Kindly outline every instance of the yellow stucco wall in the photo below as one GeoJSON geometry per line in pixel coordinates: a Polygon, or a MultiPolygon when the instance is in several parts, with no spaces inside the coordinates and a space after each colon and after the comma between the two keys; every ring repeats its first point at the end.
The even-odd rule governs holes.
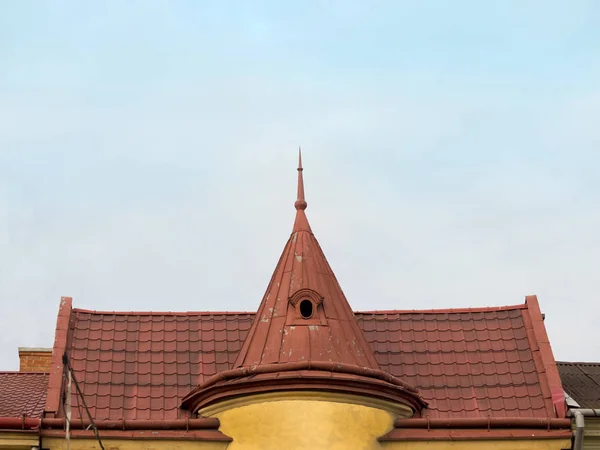
{"type": "Polygon", "coordinates": [[[220,431],[234,439],[227,450],[303,450],[310,449],[347,450],[375,450],[380,448],[376,439],[391,429],[393,424],[393,414],[383,410],[361,405],[302,399],[304,400],[282,400],[256,403],[230,409],[216,414],[221,422],[220,431]]]}
{"type": "MultiPolygon", "coordinates": [[[[377,444],[375,432],[361,427],[362,433],[348,429],[329,430],[326,434],[320,437],[311,434],[302,436],[297,434],[297,428],[292,425],[282,433],[260,434],[244,428],[238,428],[234,431],[241,438],[238,442],[229,444],[220,442],[204,442],[200,441],[103,439],[105,450],[226,450],[242,449],[315,450],[323,449],[332,450],[368,450],[372,449],[385,450],[455,450],[459,449],[470,450],[484,449],[495,450],[558,450],[569,449],[571,444],[569,439],[557,440],[468,441],[400,442],[377,444]],[[355,436],[353,440],[343,436],[355,436]],[[367,440],[365,436],[373,438],[367,440]],[[260,440],[255,439],[258,435],[260,440]]],[[[0,432],[0,450],[28,450],[38,443],[37,438],[25,438],[0,432]]],[[[99,450],[98,442],[93,439],[71,439],[71,450],[99,450]]],[[[54,450],[66,450],[65,439],[44,437],[43,444],[45,449],[54,450]]],[[[381,424],[376,424],[375,429],[381,429],[381,424]]],[[[319,414],[311,419],[323,418],[319,414]]],[[[361,409],[351,408],[355,413],[361,409]]]]}
{"type": "MultiPolygon", "coordinates": [[[[600,418],[584,417],[585,422],[583,446],[583,450],[600,450],[600,418]]],[[[575,428],[573,425],[573,431],[575,428]]]]}
{"type": "Polygon", "coordinates": [[[4,432],[0,431],[0,449],[21,450],[25,449],[30,450],[34,446],[38,445],[38,434],[22,433],[18,433],[8,431],[4,432]]]}
{"type": "MultiPolygon", "coordinates": [[[[106,450],[203,450],[226,450],[228,443],[224,442],[188,441],[174,440],[166,440],[140,439],[136,440],[116,439],[103,439],[102,441],[106,450]]],[[[71,439],[71,450],[99,450],[98,442],[94,439],[71,439]]],[[[55,450],[66,450],[66,444],[65,439],[44,437],[43,441],[44,449],[55,450]]]]}
{"type": "Polygon", "coordinates": [[[422,442],[418,441],[408,442],[398,442],[383,444],[381,448],[385,450],[455,450],[459,449],[463,450],[477,450],[481,449],[492,450],[562,450],[571,448],[571,442],[569,439],[549,440],[544,439],[540,440],[509,440],[487,441],[442,441],[422,442]]]}
{"type": "MultiPolygon", "coordinates": [[[[570,439],[454,441],[412,441],[379,443],[376,439],[392,429],[395,417],[409,417],[412,413],[409,408],[387,402],[354,396],[319,392],[262,394],[226,401],[204,409],[200,413],[205,416],[218,417],[221,423],[220,431],[233,439],[232,443],[196,441],[140,439],[103,439],[106,450],[277,450],[478,450],[558,450],[569,449],[571,445],[570,439]]],[[[71,439],[71,450],[98,450],[98,444],[95,439],[71,439]]],[[[51,450],[66,450],[65,439],[45,436],[43,440],[44,448],[51,450]]],[[[31,448],[25,447],[12,446],[8,434],[0,432],[0,449],[31,448]]],[[[32,445],[37,445],[37,437],[32,445]]]]}
{"type": "Polygon", "coordinates": [[[531,450],[560,450],[570,448],[570,441],[566,439],[555,440],[443,441],[416,441],[380,443],[376,439],[392,429],[394,418],[411,416],[410,410],[388,403],[357,397],[315,392],[311,393],[266,394],[234,400],[201,410],[201,415],[218,417],[221,422],[220,431],[233,439],[227,450],[417,450],[421,449],[436,450],[456,449],[531,450]]]}

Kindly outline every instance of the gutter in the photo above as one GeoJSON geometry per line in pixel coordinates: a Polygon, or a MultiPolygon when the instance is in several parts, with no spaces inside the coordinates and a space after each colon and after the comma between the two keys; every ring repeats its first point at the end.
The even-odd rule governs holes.
{"type": "Polygon", "coordinates": [[[588,409],[579,408],[575,409],[569,409],[567,416],[574,418],[576,427],[573,450],[581,450],[583,445],[585,425],[585,421],[584,417],[600,417],[600,409],[588,409]]]}
{"type": "MultiPolygon", "coordinates": [[[[196,418],[192,419],[154,420],[111,420],[93,421],[98,429],[109,430],[205,430],[219,429],[219,420],[216,418],[196,418]]],[[[0,417],[0,429],[23,430],[56,429],[64,429],[66,425],[66,418],[45,418],[41,419],[29,418],[0,417]]],[[[88,420],[77,419],[70,422],[70,429],[87,429],[92,423],[88,420]]]]}
{"type": "Polygon", "coordinates": [[[482,417],[460,418],[436,418],[426,417],[403,419],[399,418],[394,421],[394,428],[385,435],[378,438],[378,442],[411,441],[450,441],[514,439],[570,439],[572,435],[571,426],[571,420],[567,418],[519,417],[482,417]]]}

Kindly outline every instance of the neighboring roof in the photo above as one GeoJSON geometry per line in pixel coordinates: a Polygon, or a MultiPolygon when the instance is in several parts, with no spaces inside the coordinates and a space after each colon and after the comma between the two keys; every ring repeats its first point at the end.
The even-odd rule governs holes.
{"type": "Polygon", "coordinates": [[[44,409],[48,384],[48,373],[10,372],[0,372],[0,417],[21,417],[25,415],[32,418],[41,418],[44,409]]]}
{"type": "MultiPolygon", "coordinates": [[[[355,316],[382,369],[417,387],[429,406],[424,415],[434,418],[481,417],[556,417],[552,397],[558,378],[556,367],[542,362],[553,356],[538,325],[542,322],[536,297],[528,297],[525,304],[504,307],[450,310],[357,312],[355,316]]],[[[96,419],[147,419],[162,420],[188,417],[189,412],[179,409],[180,399],[208,378],[231,367],[251,326],[254,313],[114,313],[71,309],[71,299],[63,297],[59,318],[68,328],[56,342],[58,354],[67,351],[91,412],[96,419]]],[[[60,371],[51,381],[50,390],[60,393],[62,376],[60,371]]],[[[58,410],[60,394],[55,394],[47,403],[49,412],[58,410]]],[[[77,399],[73,397],[73,416],[78,417],[77,399]]]]}
{"type": "Polygon", "coordinates": [[[572,362],[556,362],[565,391],[578,403],[581,408],[587,408],[596,409],[600,408],[600,363],[572,362]]]}
{"type": "Polygon", "coordinates": [[[195,411],[206,405],[239,395],[267,391],[307,388],[363,394],[405,404],[418,411],[425,405],[413,388],[387,372],[381,371],[372,349],[354,317],[353,312],[308,222],[305,212],[307,203],[304,197],[303,170],[300,156],[298,171],[298,195],[295,203],[296,217],[292,232],[285,246],[243,345],[231,369],[220,373],[199,386],[184,399],[184,407],[195,411]]]}

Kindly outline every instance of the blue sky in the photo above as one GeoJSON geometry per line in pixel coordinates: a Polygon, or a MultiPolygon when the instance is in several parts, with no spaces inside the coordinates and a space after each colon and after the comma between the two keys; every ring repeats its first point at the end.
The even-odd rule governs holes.
{"type": "Polygon", "coordinates": [[[17,346],[51,346],[60,295],[73,295],[75,307],[105,310],[255,310],[290,231],[294,212],[296,148],[303,145],[309,220],[354,309],[437,308],[515,304],[534,292],[540,300],[556,358],[566,360],[599,360],[600,224],[598,168],[600,164],[600,4],[592,1],[454,1],[329,1],[296,2],[122,1],[10,1],[0,3],[0,299],[2,303],[0,361],[3,369],[17,369],[17,346]]]}

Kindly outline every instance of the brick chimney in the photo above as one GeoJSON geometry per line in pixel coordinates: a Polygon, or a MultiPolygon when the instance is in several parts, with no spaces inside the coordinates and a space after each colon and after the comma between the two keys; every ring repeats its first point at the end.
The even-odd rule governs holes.
{"type": "Polygon", "coordinates": [[[49,372],[51,363],[52,352],[52,348],[37,348],[19,347],[20,372],[49,372]]]}

